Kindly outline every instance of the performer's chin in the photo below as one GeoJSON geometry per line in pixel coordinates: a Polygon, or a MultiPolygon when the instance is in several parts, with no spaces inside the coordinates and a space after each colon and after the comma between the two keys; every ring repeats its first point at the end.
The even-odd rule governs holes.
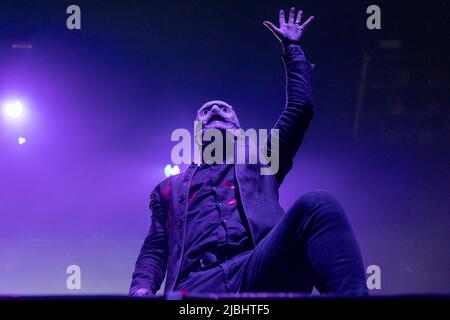
{"type": "Polygon", "coordinates": [[[205,132],[211,129],[224,130],[229,130],[236,129],[236,126],[230,123],[227,123],[222,121],[216,120],[205,126],[203,131],[205,132]]]}

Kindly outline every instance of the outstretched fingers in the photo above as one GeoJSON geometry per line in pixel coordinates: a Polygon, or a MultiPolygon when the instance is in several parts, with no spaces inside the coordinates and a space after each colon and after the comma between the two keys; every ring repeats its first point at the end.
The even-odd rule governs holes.
{"type": "Polygon", "coordinates": [[[280,27],[284,26],[286,23],[284,10],[282,8],[279,12],[279,23],[280,27]]]}
{"type": "Polygon", "coordinates": [[[299,11],[296,18],[295,22],[296,24],[300,24],[302,17],[303,12],[304,11],[300,10],[299,11]]]}
{"type": "Polygon", "coordinates": [[[288,23],[290,24],[294,24],[295,14],[295,7],[291,7],[290,10],[288,23]]]}
{"type": "Polygon", "coordinates": [[[279,37],[281,34],[281,30],[272,23],[269,21],[264,21],[263,23],[275,36],[279,37]]]}
{"type": "Polygon", "coordinates": [[[308,18],[301,26],[303,30],[307,30],[308,28],[311,24],[315,18],[316,17],[312,16],[308,18]]]}

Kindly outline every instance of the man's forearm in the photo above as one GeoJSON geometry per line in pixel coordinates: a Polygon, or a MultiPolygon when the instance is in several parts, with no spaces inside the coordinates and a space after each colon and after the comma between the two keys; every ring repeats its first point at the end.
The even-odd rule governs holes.
{"type": "Polygon", "coordinates": [[[304,52],[299,44],[290,44],[288,45],[284,45],[282,46],[283,52],[283,57],[286,64],[293,61],[306,61],[305,53],[304,52]]]}
{"type": "MultiPolygon", "coordinates": [[[[307,61],[301,46],[292,44],[288,46],[283,46],[283,60],[285,65],[286,77],[286,107],[284,108],[294,112],[293,114],[289,114],[297,125],[301,126],[309,123],[313,115],[313,102],[312,77],[312,65],[307,61]],[[296,110],[300,112],[295,112],[296,110]]],[[[290,128],[305,131],[307,128],[296,127],[298,128],[290,128]]]]}
{"type": "Polygon", "coordinates": [[[129,294],[134,295],[139,289],[146,289],[148,293],[155,294],[158,289],[159,289],[164,277],[166,269],[167,252],[164,248],[166,247],[166,243],[151,244],[147,238],[142,248],[133,273],[129,294]]]}
{"type": "Polygon", "coordinates": [[[285,64],[286,76],[286,104],[274,128],[279,130],[279,171],[276,178],[279,183],[283,182],[284,177],[292,166],[293,159],[303,140],[304,135],[309,126],[314,113],[313,104],[313,98],[311,82],[311,64],[306,60],[305,55],[300,46],[292,44],[283,48],[283,60],[285,64]]]}
{"type": "Polygon", "coordinates": [[[151,194],[150,208],[152,212],[151,219],[151,224],[149,232],[141,248],[132,277],[133,279],[130,288],[130,295],[133,295],[141,289],[147,290],[147,292],[155,293],[159,289],[164,277],[166,271],[168,254],[168,238],[166,230],[167,213],[161,201],[159,185],[151,194]]]}

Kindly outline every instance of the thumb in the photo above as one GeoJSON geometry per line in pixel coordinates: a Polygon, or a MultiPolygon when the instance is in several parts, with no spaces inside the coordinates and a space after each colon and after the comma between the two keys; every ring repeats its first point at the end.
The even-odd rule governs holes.
{"type": "Polygon", "coordinates": [[[280,31],[274,24],[269,21],[264,21],[263,24],[265,26],[278,38],[280,37],[280,31]]]}
{"type": "Polygon", "coordinates": [[[276,28],[274,24],[269,21],[264,21],[263,24],[265,26],[270,30],[272,31],[276,28]]]}

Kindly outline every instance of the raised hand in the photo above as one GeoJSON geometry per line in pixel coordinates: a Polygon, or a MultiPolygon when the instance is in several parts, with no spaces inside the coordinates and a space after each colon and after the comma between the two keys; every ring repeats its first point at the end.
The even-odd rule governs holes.
{"type": "Polygon", "coordinates": [[[301,38],[314,19],[314,16],[309,17],[302,25],[301,22],[303,12],[300,9],[295,19],[295,13],[296,11],[294,7],[291,7],[289,14],[289,18],[286,23],[284,10],[280,10],[279,15],[279,27],[276,27],[272,22],[268,21],[264,21],[263,23],[276,37],[283,45],[295,44],[299,44],[301,38]]]}

